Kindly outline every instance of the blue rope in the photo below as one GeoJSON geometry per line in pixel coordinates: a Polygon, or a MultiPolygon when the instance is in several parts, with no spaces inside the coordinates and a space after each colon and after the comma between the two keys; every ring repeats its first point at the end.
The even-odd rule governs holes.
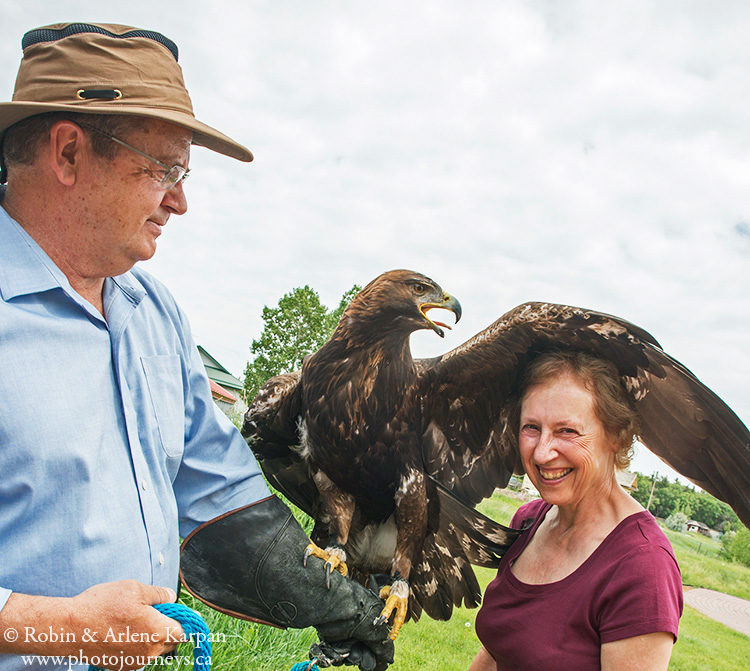
{"type": "MultiPolygon", "coordinates": [[[[194,671],[210,671],[211,659],[212,654],[209,628],[200,614],[184,605],[177,603],[165,603],[152,606],[166,616],[179,622],[185,633],[194,643],[193,655],[194,661],[194,671]]],[[[89,671],[105,671],[90,664],[89,671]]]]}
{"type": "Polygon", "coordinates": [[[308,667],[312,671],[319,671],[317,664],[313,664],[312,667],[309,667],[310,662],[302,662],[294,664],[289,671],[308,671],[308,667]]]}

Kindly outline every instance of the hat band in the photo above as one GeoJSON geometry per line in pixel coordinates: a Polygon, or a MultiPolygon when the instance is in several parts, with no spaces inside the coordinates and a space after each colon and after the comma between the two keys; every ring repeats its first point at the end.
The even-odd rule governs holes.
{"type": "Polygon", "coordinates": [[[95,33],[118,39],[126,39],[136,37],[151,39],[164,46],[171,52],[175,60],[178,61],[178,49],[176,44],[168,38],[158,32],[136,29],[120,34],[114,33],[99,26],[85,23],[72,23],[61,29],[41,28],[28,31],[22,39],[22,51],[28,47],[43,42],[53,42],[74,35],[86,33],[95,33]]]}

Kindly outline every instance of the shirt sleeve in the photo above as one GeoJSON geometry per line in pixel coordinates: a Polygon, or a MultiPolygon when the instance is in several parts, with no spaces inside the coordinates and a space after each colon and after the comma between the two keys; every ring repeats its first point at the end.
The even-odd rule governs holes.
{"type": "Polygon", "coordinates": [[[12,590],[0,586],[0,612],[3,609],[7,601],[12,593],[12,590]]]}
{"type": "Polygon", "coordinates": [[[683,596],[680,570],[673,554],[662,545],[651,542],[641,545],[623,558],[602,593],[599,628],[601,644],[641,635],[663,631],[671,633],[676,641],[678,633],[678,625],[683,607],[683,596]]]}
{"type": "Polygon", "coordinates": [[[182,461],[173,485],[178,508],[180,536],[185,537],[197,526],[226,512],[248,505],[268,496],[269,491],[254,456],[238,430],[213,401],[207,376],[198,352],[191,338],[187,365],[185,395],[185,446],[182,461]]]}

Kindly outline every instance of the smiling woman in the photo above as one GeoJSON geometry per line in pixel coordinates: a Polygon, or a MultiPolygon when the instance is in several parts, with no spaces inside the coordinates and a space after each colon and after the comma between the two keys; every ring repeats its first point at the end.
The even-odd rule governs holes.
{"type": "MultiPolygon", "coordinates": [[[[552,352],[537,359],[527,370],[521,386],[523,401],[519,406],[519,446],[526,471],[539,491],[540,486],[556,484],[568,475],[583,477],[582,469],[598,464],[602,470],[591,474],[595,482],[612,483],[610,457],[614,457],[614,465],[621,470],[628,467],[632,453],[632,447],[637,430],[637,416],[618,378],[617,370],[613,363],[579,352],[552,352]],[[566,463],[566,459],[584,459],[578,474],[573,472],[573,465],[566,463]]],[[[594,493],[580,481],[582,491],[590,495],[594,493]]]]}
{"type": "Polygon", "coordinates": [[[666,670],[682,610],[681,578],[672,547],[651,516],[615,482],[615,467],[627,464],[636,429],[636,417],[612,364],[580,352],[555,352],[542,355],[528,367],[520,388],[520,400],[515,415],[520,453],[525,470],[543,498],[519,508],[510,526],[527,529],[501,561],[496,579],[489,585],[477,621],[477,632],[483,645],[470,671],[555,668],[559,670],[626,670],[635,658],[639,669],[666,670]]]}

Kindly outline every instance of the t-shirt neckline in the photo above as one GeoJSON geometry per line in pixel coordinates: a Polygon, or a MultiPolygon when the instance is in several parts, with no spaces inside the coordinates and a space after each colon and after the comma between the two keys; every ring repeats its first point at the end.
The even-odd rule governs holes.
{"type": "Polygon", "coordinates": [[[552,504],[545,502],[538,514],[523,544],[507,563],[505,569],[508,581],[512,587],[523,592],[548,592],[552,590],[561,589],[586,576],[586,567],[613,542],[613,537],[626,525],[648,512],[644,510],[632,513],[621,520],[609,533],[585,560],[572,572],[559,580],[547,583],[526,583],[517,578],[510,568],[526,547],[551,508],[552,504]]]}

